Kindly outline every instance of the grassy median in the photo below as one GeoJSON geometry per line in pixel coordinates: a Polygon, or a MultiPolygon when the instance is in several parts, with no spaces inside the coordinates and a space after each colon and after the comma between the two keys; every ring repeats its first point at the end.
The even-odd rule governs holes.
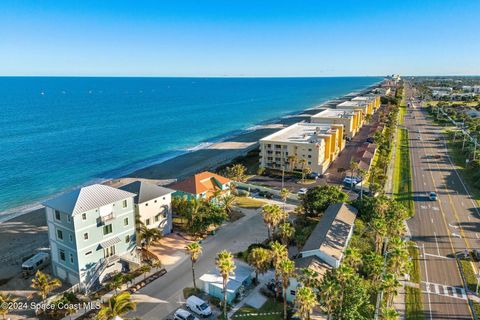
{"type": "Polygon", "coordinates": [[[412,184],[412,176],[410,160],[409,139],[408,129],[399,128],[397,134],[396,153],[394,167],[394,172],[393,191],[395,199],[404,205],[408,209],[410,216],[414,215],[413,191],[412,184]]]}
{"type": "MultiPolygon", "coordinates": [[[[408,286],[405,287],[406,293],[405,301],[406,305],[406,320],[420,320],[424,319],[423,307],[422,298],[422,294],[420,288],[416,288],[408,286]]],[[[409,253],[412,260],[412,268],[410,274],[410,281],[414,283],[420,284],[420,263],[419,250],[412,241],[409,247],[409,253]]]]}

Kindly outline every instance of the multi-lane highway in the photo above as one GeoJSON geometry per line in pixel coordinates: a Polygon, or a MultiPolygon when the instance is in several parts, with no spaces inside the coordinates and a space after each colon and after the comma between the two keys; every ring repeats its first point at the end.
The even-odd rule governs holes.
{"type": "MultiPolygon", "coordinates": [[[[413,171],[413,189],[416,215],[407,222],[413,239],[420,246],[421,258],[421,272],[425,319],[471,319],[472,315],[467,300],[467,296],[457,263],[454,258],[456,253],[475,248],[479,248],[480,242],[479,215],[477,205],[470,195],[465,185],[449,157],[441,128],[433,124],[427,117],[426,111],[412,105],[407,111],[405,118],[405,127],[409,130],[411,159],[413,171]],[[429,200],[428,195],[432,191],[437,193],[438,197],[436,201],[429,200]]],[[[407,83],[406,88],[407,97],[412,95],[411,89],[407,83]]]]}

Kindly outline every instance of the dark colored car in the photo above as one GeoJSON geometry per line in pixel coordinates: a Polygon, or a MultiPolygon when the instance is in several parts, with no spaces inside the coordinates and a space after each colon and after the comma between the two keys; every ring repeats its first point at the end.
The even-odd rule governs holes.
{"type": "Polygon", "coordinates": [[[374,143],[375,141],[373,137],[370,137],[366,139],[366,142],[370,143],[374,143]]]}

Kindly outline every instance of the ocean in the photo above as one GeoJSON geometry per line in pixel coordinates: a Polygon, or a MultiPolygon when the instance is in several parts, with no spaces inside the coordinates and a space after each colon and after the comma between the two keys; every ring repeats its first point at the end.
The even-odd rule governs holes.
{"type": "Polygon", "coordinates": [[[120,176],[151,164],[157,163],[188,151],[204,147],[212,142],[218,141],[260,123],[317,105],[350,92],[360,90],[382,80],[378,77],[286,78],[127,78],[77,77],[0,77],[0,216],[23,210],[55,194],[84,184],[120,176]]]}

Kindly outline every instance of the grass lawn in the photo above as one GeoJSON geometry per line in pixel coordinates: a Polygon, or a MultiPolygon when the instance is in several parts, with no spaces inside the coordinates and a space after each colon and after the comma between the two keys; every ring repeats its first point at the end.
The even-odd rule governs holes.
{"type": "Polygon", "coordinates": [[[467,286],[469,290],[475,292],[477,282],[474,270],[470,261],[461,259],[460,258],[460,262],[466,282],[467,282],[467,286]]]}
{"type": "Polygon", "coordinates": [[[397,137],[396,154],[394,166],[394,173],[393,190],[396,200],[400,202],[409,210],[410,216],[414,216],[414,208],[412,188],[412,180],[410,159],[409,146],[409,138],[408,131],[400,127],[397,132],[397,137]]]}
{"type": "Polygon", "coordinates": [[[275,303],[273,299],[269,298],[265,303],[260,309],[256,309],[252,307],[245,305],[241,308],[234,314],[232,318],[243,319],[271,320],[283,319],[283,304],[279,302],[275,303]],[[274,313],[269,315],[257,315],[260,313],[274,313]]]}
{"type": "MultiPolygon", "coordinates": [[[[448,101],[448,104],[454,105],[458,105],[475,106],[479,103],[474,101],[473,102],[455,101],[448,101]]],[[[431,100],[423,103],[423,105],[428,106],[428,105],[432,105],[436,106],[441,101],[437,101],[431,100]]]]}
{"type": "MultiPolygon", "coordinates": [[[[405,287],[406,293],[405,301],[406,303],[406,319],[408,320],[413,319],[417,320],[424,319],[422,297],[421,290],[418,288],[409,287],[405,287]]],[[[412,242],[408,249],[412,260],[412,268],[410,272],[410,281],[416,283],[420,284],[420,271],[419,248],[412,246],[413,244],[412,242]]]]}
{"type": "Polygon", "coordinates": [[[241,208],[254,209],[260,208],[261,207],[267,203],[264,201],[247,197],[236,197],[235,200],[235,205],[241,208]]]}

